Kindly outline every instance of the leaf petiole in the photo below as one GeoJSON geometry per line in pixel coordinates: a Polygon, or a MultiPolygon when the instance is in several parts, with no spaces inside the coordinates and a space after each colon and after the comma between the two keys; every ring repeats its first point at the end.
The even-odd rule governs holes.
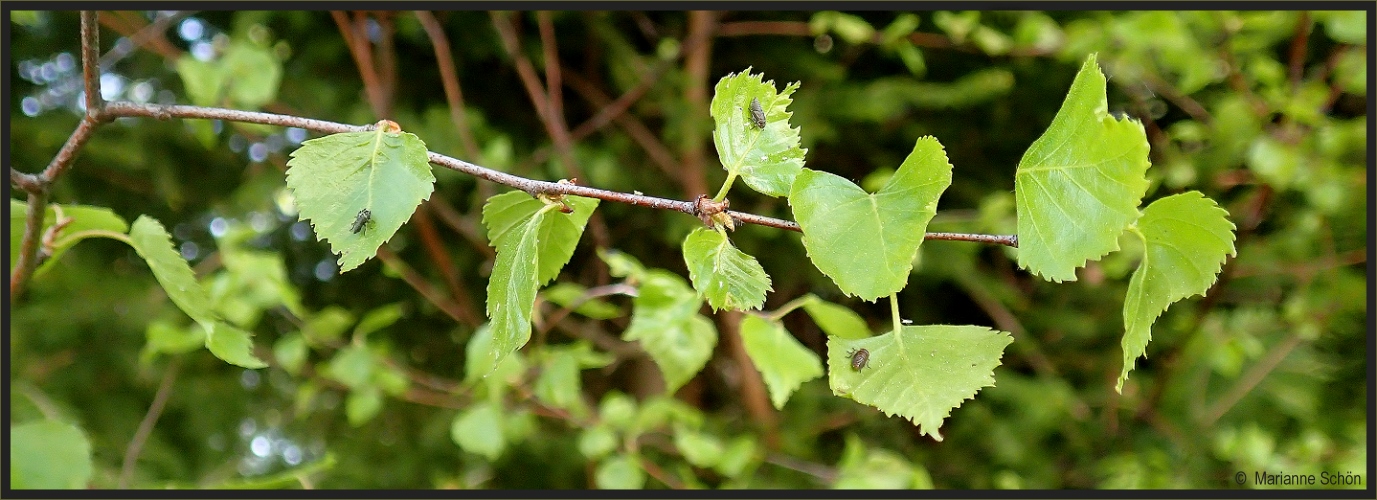
{"type": "Polygon", "coordinates": [[[902,343],[902,338],[899,334],[902,324],[899,312],[899,308],[897,300],[897,292],[889,295],[889,299],[891,306],[892,319],[896,342],[902,343]]]}
{"type": "Polygon", "coordinates": [[[727,177],[718,193],[713,197],[712,202],[721,202],[726,196],[738,176],[737,172],[729,172],[727,177]]]}

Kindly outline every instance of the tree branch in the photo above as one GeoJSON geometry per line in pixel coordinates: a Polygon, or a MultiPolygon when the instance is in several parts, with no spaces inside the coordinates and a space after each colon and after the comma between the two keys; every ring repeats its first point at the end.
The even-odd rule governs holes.
{"type": "MultiPolygon", "coordinates": [[[[671,210],[694,215],[694,202],[612,191],[583,186],[530,179],[491,169],[434,152],[428,152],[430,163],[524,191],[530,194],[573,195],[657,209],[671,210]]],[[[373,130],[373,125],[360,126],[322,120],[267,113],[181,105],[138,104],[126,102],[107,103],[105,115],[109,117],[133,117],[213,119],[291,127],[326,133],[359,132],[373,130]]],[[[926,234],[926,240],[964,241],[1017,246],[1017,235],[998,235],[935,232],[926,234]]],[[[796,222],[759,215],[729,210],[727,213],[741,222],[794,231],[801,231],[796,222]]]]}
{"type": "Polygon", "coordinates": [[[81,19],[81,53],[83,69],[85,111],[88,116],[98,117],[102,104],[99,78],[100,72],[98,65],[99,58],[98,15],[96,11],[82,11],[80,15],[81,19]]]}

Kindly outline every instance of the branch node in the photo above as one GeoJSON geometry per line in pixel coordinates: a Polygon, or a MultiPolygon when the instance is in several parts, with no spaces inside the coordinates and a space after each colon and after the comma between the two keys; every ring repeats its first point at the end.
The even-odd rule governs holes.
{"type": "Polygon", "coordinates": [[[715,202],[705,194],[700,194],[693,203],[693,215],[697,216],[709,228],[714,227],[716,223],[722,225],[733,231],[738,220],[727,213],[729,206],[729,200],[724,199],[722,202],[715,202]]]}

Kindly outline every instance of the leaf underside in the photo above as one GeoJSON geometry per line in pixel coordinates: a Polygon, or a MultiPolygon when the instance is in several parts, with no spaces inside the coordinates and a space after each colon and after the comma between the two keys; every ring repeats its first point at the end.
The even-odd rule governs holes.
{"type": "Polygon", "coordinates": [[[1194,295],[1204,295],[1215,282],[1227,256],[1235,255],[1233,224],[1227,217],[1227,212],[1210,199],[1195,190],[1156,200],[1146,208],[1136,225],[1144,243],[1144,254],[1138,268],[1131,277],[1124,305],[1123,369],[1115,389],[1121,390],[1138,357],[1143,356],[1151,336],[1151,325],[1172,303],[1194,295]]]}

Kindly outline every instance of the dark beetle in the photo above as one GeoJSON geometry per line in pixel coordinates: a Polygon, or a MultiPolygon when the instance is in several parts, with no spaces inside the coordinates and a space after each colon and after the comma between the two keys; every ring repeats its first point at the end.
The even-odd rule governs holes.
{"type": "Polygon", "coordinates": [[[364,230],[371,218],[371,211],[365,208],[366,209],[361,209],[351,227],[351,232],[357,234],[364,230]]]}
{"type": "Polygon", "coordinates": [[[863,348],[861,349],[854,349],[847,355],[851,357],[851,366],[855,371],[859,371],[868,366],[870,355],[869,351],[863,348]]]}
{"type": "Polygon", "coordinates": [[[757,97],[752,99],[749,108],[752,123],[758,128],[763,129],[766,124],[766,116],[757,97]]]}

